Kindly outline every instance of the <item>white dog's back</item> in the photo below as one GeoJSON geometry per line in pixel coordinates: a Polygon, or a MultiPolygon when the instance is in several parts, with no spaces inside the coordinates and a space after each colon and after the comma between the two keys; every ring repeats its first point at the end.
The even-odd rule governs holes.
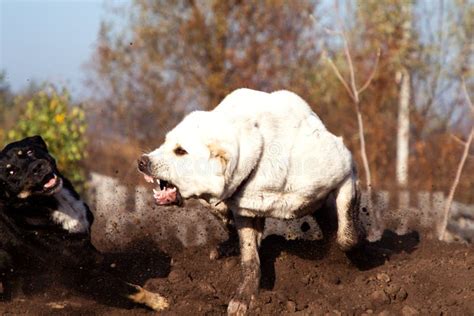
{"type": "Polygon", "coordinates": [[[258,125],[264,143],[260,162],[247,182],[233,197],[232,203],[248,211],[247,215],[262,215],[287,218],[300,216],[299,212],[307,205],[314,204],[323,199],[352,173],[352,158],[350,153],[344,145],[341,138],[337,137],[328,131],[319,118],[302,98],[292,92],[283,90],[271,93],[267,93],[248,89],[238,89],[230,94],[215,108],[214,112],[222,114],[230,120],[233,127],[243,133],[247,133],[245,126],[250,122],[258,125]]]}
{"type": "Polygon", "coordinates": [[[282,129],[287,125],[293,128],[298,127],[294,124],[301,123],[311,124],[314,129],[327,130],[319,118],[311,109],[307,103],[299,96],[291,91],[281,90],[270,93],[244,88],[241,88],[234,91],[225,97],[221,103],[213,111],[224,113],[229,117],[237,119],[248,118],[250,117],[260,122],[270,121],[268,123],[273,125],[278,124],[284,124],[279,128],[282,129]]]}

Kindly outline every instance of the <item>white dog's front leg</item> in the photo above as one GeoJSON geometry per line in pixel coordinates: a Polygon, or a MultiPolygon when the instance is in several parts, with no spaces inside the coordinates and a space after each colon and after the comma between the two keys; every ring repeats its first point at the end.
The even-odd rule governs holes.
{"type": "Polygon", "coordinates": [[[264,218],[252,218],[235,216],[235,224],[238,232],[240,243],[242,278],[241,283],[236,292],[233,298],[228,305],[228,315],[245,315],[252,300],[254,299],[258,292],[261,272],[260,271],[260,262],[258,253],[258,249],[264,225],[264,218]]]}

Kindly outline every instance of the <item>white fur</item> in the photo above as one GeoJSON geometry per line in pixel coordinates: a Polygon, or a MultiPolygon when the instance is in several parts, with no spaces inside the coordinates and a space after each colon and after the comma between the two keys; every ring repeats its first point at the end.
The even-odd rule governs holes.
{"type": "Polygon", "coordinates": [[[53,220],[58,224],[62,225],[63,229],[64,229],[71,233],[84,233],[89,232],[90,224],[87,219],[87,210],[85,205],[83,201],[79,199],[74,198],[68,190],[63,188],[59,192],[53,195],[59,203],[58,210],[54,211],[51,216],[53,220]]]}
{"type": "Polygon", "coordinates": [[[237,215],[253,217],[262,216],[288,219],[302,216],[311,212],[326,199],[329,193],[335,190],[349,178],[354,178],[352,155],[343,143],[342,139],[329,132],[318,117],[302,98],[289,91],[280,91],[268,93],[247,89],[238,89],[230,94],[211,112],[196,111],[190,114],[167,135],[164,144],[149,154],[152,164],[152,172],[155,177],[170,181],[179,188],[181,195],[185,198],[196,196],[205,198],[214,205],[223,200],[237,215]],[[174,150],[179,145],[189,153],[182,156],[175,155],[174,150]]]}

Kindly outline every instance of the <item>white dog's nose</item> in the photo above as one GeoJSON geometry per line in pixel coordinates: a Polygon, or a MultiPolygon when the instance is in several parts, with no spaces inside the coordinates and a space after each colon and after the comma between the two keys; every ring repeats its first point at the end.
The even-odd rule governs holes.
{"type": "Polygon", "coordinates": [[[140,157],[137,162],[138,164],[138,168],[141,172],[145,173],[149,173],[150,171],[151,159],[145,154],[140,157]]]}

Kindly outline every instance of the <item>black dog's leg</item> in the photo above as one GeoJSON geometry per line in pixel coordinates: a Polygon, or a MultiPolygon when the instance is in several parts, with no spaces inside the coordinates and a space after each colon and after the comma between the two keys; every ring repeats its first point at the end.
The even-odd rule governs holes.
{"type": "Polygon", "coordinates": [[[10,255],[4,250],[0,249],[0,300],[7,300],[11,298],[11,287],[9,283],[10,268],[11,269],[12,268],[12,264],[10,255]]]}
{"type": "Polygon", "coordinates": [[[117,304],[117,303],[126,301],[137,304],[142,304],[156,311],[162,310],[168,307],[168,302],[163,296],[146,290],[140,286],[128,283],[113,275],[102,270],[102,268],[94,267],[86,269],[84,268],[71,272],[75,275],[74,283],[78,285],[82,291],[87,293],[99,300],[104,300],[105,302],[117,304]]]}
{"type": "Polygon", "coordinates": [[[62,265],[65,273],[73,276],[73,280],[74,286],[86,294],[90,294],[99,300],[102,299],[107,302],[112,303],[125,302],[125,300],[133,303],[145,305],[152,309],[157,311],[162,310],[168,307],[168,302],[163,296],[146,290],[139,286],[126,282],[119,278],[107,272],[98,262],[102,261],[103,257],[89,241],[83,242],[79,242],[69,248],[62,265]],[[77,260],[77,253],[82,253],[82,258],[87,258],[86,261],[77,260]]]}
{"type": "Polygon", "coordinates": [[[0,272],[3,273],[4,273],[10,269],[12,264],[10,254],[9,256],[8,252],[2,249],[0,249],[0,272]]]}

